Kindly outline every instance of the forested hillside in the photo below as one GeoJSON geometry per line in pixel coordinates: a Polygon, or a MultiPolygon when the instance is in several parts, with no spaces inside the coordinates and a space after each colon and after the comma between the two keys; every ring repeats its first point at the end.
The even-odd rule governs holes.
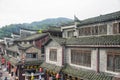
{"type": "Polygon", "coordinates": [[[62,26],[69,25],[73,24],[73,20],[71,19],[61,17],[59,18],[51,18],[40,21],[33,22],[29,24],[27,23],[19,24],[15,24],[7,25],[1,28],[0,29],[0,38],[2,38],[6,36],[10,36],[12,32],[13,33],[19,33],[20,29],[21,28],[30,29],[34,30],[45,29],[49,27],[55,26],[58,27],[62,26]]]}

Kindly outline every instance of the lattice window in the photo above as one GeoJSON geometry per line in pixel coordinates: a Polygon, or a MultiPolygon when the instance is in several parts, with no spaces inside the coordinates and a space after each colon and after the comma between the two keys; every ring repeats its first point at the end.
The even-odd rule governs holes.
{"type": "Polygon", "coordinates": [[[108,53],[107,56],[107,70],[109,70],[115,72],[120,72],[120,54],[117,53],[119,52],[106,52],[108,53]]]}
{"type": "Polygon", "coordinates": [[[91,50],[73,50],[72,48],[71,53],[71,63],[73,64],[87,66],[91,66],[91,50]]]}
{"type": "Polygon", "coordinates": [[[68,31],[68,37],[73,37],[74,35],[74,30],[70,31],[68,31]]]}
{"type": "Polygon", "coordinates": [[[120,23],[114,23],[113,26],[113,34],[117,34],[120,33],[120,23]]]}
{"type": "Polygon", "coordinates": [[[106,24],[104,25],[100,25],[99,28],[99,34],[107,34],[107,25],[106,24]]]}
{"type": "Polygon", "coordinates": [[[50,49],[49,60],[53,61],[57,61],[57,49],[50,49]]]}

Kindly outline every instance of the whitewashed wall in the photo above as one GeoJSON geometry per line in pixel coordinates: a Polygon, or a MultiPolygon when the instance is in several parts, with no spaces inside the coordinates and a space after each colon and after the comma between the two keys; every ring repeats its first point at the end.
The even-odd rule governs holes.
{"type": "Polygon", "coordinates": [[[46,46],[45,47],[45,51],[46,59],[46,63],[54,64],[58,66],[62,66],[62,46],[60,46],[57,42],[53,41],[52,41],[46,46]],[[49,59],[49,55],[50,49],[57,49],[57,61],[50,61],[49,59]]]}
{"type": "Polygon", "coordinates": [[[97,67],[96,62],[97,64],[97,50],[93,48],[91,48],[91,67],[88,67],[80,65],[76,65],[71,63],[71,48],[67,48],[66,51],[65,56],[66,54],[65,59],[66,63],[68,63],[68,64],[77,68],[80,68],[92,70],[96,71],[97,67]]]}

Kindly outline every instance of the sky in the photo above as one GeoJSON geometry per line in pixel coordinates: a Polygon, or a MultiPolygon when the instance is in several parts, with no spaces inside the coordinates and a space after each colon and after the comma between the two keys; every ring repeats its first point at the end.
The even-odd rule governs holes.
{"type": "Polygon", "coordinates": [[[51,18],[64,17],[73,19],[75,14],[80,20],[82,20],[88,18],[97,16],[114,12],[119,11],[120,11],[120,0],[0,0],[0,27],[11,24],[26,23],[30,23],[35,21],[39,21],[43,20],[47,18],[51,18]]]}

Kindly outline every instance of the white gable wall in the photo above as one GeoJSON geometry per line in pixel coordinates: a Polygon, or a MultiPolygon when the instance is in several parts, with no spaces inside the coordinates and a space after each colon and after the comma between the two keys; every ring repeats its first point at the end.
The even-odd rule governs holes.
{"type": "Polygon", "coordinates": [[[52,41],[46,46],[45,47],[45,51],[46,59],[46,63],[54,64],[58,66],[62,66],[62,46],[60,46],[57,42],[53,41],[52,41]],[[50,49],[57,49],[57,61],[50,61],[49,59],[49,55],[50,49]]]}

